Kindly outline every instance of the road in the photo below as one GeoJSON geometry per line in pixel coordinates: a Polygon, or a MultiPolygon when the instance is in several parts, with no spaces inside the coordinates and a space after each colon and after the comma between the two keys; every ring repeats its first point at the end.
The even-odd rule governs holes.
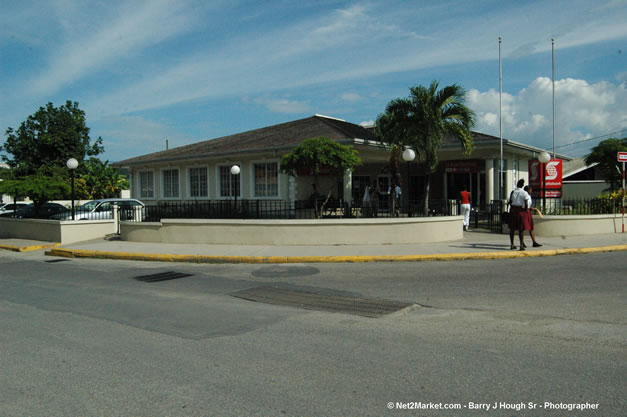
{"type": "Polygon", "coordinates": [[[624,252],[574,256],[482,261],[355,264],[265,265],[204,265],[74,259],[61,261],[35,253],[0,252],[0,416],[160,416],[242,416],[246,415],[329,416],[623,416],[626,408],[626,258],[624,252]],[[411,307],[377,318],[252,302],[229,294],[263,285],[298,291],[409,302],[411,307]],[[158,282],[143,282],[134,278],[167,271],[181,272],[190,276],[158,282]]]}

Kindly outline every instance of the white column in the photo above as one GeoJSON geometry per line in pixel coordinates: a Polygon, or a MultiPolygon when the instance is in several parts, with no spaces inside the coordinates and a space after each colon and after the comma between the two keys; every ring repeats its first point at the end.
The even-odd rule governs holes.
{"type": "Polygon", "coordinates": [[[494,172],[494,160],[490,159],[485,160],[486,183],[487,203],[493,200],[495,195],[494,172]]]}
{"type": "Polygon", "coordinates": [[[346,170],[343,177],[343,200],[346,202],[350,203],[352,199],[352,171],[350,170],[346,170]]]}

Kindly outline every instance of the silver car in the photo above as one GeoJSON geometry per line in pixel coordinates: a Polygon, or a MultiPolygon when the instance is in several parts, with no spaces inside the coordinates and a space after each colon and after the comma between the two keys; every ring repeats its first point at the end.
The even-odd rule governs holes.
{"type": "Polygon", "coordinates": [[[29,205],[29,203],[23,202],[17,202],[13,203],[0,203],[0,214],[9,213],[22,209],[29,205]]]}
{"type": "MultiPolygon", "coordinates": [[[[113,218],[113,206],[119,206],[120,220],[140,220],[135,218],[138,212],[142,214],[142,219],[144,216],[144,203],[136,199],[118,198],[109,198],[90,201],[76,208],[74,216],[75,220],[100,220],[113,218]]],[[[72,218],[71,211],[57,218],[61,220],[67,220],[72,218]]]]}

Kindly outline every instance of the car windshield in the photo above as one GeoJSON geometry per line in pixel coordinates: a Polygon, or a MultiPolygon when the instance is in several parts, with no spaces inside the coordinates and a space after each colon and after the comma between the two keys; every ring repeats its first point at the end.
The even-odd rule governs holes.
{"type": "Polygon", "coordinates": [[[98,201],[92,201],[85,203],[79,207],[79,210],[82,211],[93,211],[99,203],[98,201]]]}

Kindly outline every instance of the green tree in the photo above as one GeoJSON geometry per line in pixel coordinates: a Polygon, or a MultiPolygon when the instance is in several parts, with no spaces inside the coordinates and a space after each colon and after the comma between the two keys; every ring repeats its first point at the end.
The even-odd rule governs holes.
{"type": "Polygon", "coordinates": [[[598,167],[603,178],[609,185],[608,191],[613,192],[622,188],[622,175],[621,170],[622,164],[618,162],[617,157],[618,152],[623,151],[627,151],[627,137],[620,139],[614,138],[606,139],[591,149],[591,152],[585,158],[585,162],[588,166],[598,162],[598,167]]]}
{"type": "Polygon", "coordinates": [[[86,125],[85,113],[78,106],[77,102],[67,101],[65,105],[55,108],[51,102],[27,118],[16,131],[10,127],[6,130],[6,140],[0,151],[12,156],[2,155],[2,159],[13,169],[16,177],[32,176],[45,171],[54,167],[64,167],[68,159],[73,157],[80,162],[88,156],[94,156],[103,152],[102,141],[100,137],[92,143],[89,134],[89,129],[86,125]]]}
{"type": "Polygon", "coordinates": [[[465,91],[461,86],[454,84],[438,90],[439,85],[438,81],[433,81],[429,87],[419,86],[410,88],[410,96],[393,100],[387,105],[385,112],[377,118],[376,128],[381,141],[414,149],[418,155],[425,161],[426,173],[424,195],[424,215],[428,214],[429,209],[430,183],[431,174],[437,170],[439,162],[438,155],[445,136],[450,135],[458,139],[461,144],[465,154],[470,154],[472,147],[472,134],[471,130],[474,125],[474,113],[464,104],[465,91]]]}
{"type": "Polygon", "coordinates": [[[90,198],[96,199],[116,197],[122,189],[127,189],[129,185],[127,179],[119,174],[115,168],[109,165],[108,161],[103,162],[99,159],[94,157],[88,161],[86,168],[86,173],[82,176],[90,198]]]}
{"type": "Polygon", "coordinates": [[[0,179],[2,180],[13,179],[14,177],[13,172],[10,168],[4,167],[0,167],[0,179]]]}
{"type": "Polygon", "coordinates": [[[70,183],[64,179],[57,176],[39,175],[31,175],[19,179],[7,180],[0,182],[0,194],[4,194],[11,195],[16,201],[18,197],[27,196],[32,200],[35,207],[35,211],[38,212],[39,207],[47,201],[54,199],[62,199],[70,194],[70,183]]]}
{"type": "MultiPolygon", "coordinates": [[[[341,144],[324,137],[315,137],[304,141],[289,153],[283,156],[280,163],[280,167],[281,171],[291,176],[297,176],[299,172],[310,172],[314,177],[314,192],[319,193],[319,176],[322,169],[329,170],[337,177],[338,181],[343,175],[346,170],[352,169],[362,163],[357,151],[352,146],[341,144]]],[[[328,190],[326,198],[318,211],[317,196],[314,196],[316,215],[319,216],[324,206],[329,199],[331,195],[332,190],[328,190]]]]}

